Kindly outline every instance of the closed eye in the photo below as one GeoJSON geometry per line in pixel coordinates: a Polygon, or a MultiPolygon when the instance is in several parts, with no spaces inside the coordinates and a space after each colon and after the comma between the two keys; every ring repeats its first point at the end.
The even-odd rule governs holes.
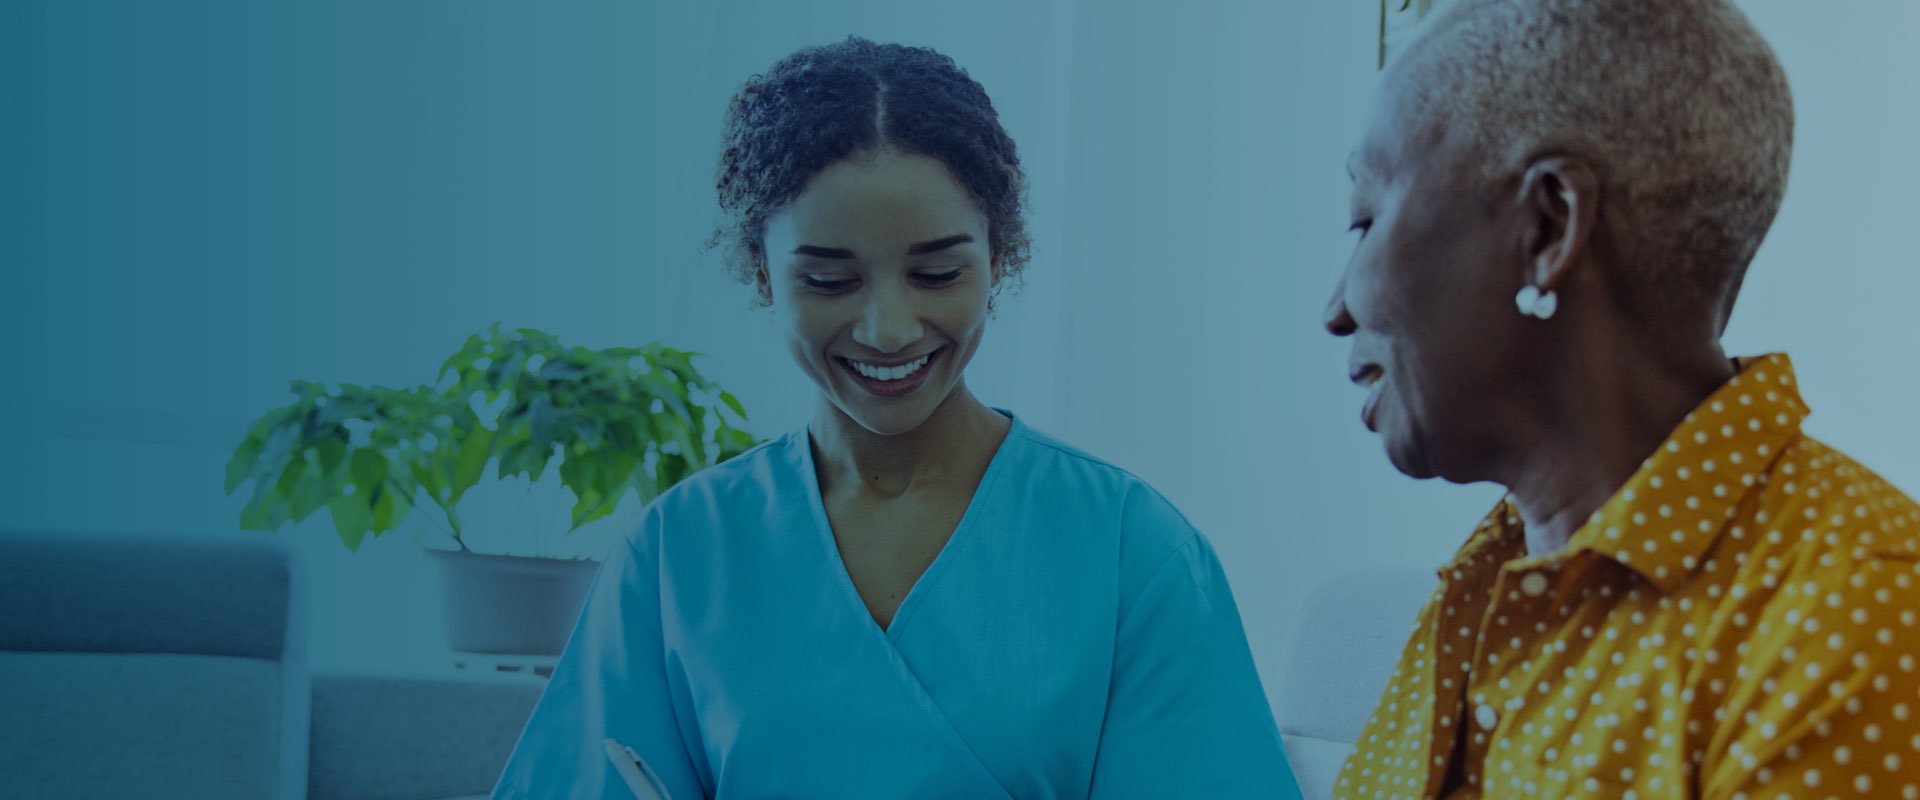
{"type": "Polygon", "coordinates": [[[823,294],[840,294],[852,289],[857,282],[853,279],[824,279],[812,276],[802,276],[801,280],[804,286],[813,291],[823,294]]]}
{"type": "Polygon", "coordinates": [[[963,271],[959,268],[955,268],[948,271],[935,273],[917,273],[916,278],[924,284],[931,286],[942,286],[950,284],[959,279],[963,271]]]}

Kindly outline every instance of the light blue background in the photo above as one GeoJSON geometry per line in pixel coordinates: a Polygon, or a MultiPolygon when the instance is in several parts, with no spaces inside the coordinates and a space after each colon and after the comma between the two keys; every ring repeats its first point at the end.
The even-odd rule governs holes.
{"type": "MultiPolygon", "coordinates": [[[[0,159],[0,321],[8,358],[0,401],[0,527],[235,532],[241,499],[220,492],[225,457],[261,411],[287,402],[289,379],[404,385],[423,382],[466,335],[492,322],[549,329],[571,343],[601,346],[658,341],[708,354],[701,368],[741,397],[763,436],[802,425],[814,401],[771,326],[701,248],[715,221],[710,180],[722,109],[738,83],[798,46],[858,35],[937,47],[967,66],[992,94],[1029,167],[1036,253],[1024,294],[1006,299],[969,376],[982,397],[1153,481],[1211,536],[1229,569],[1261,670],[1275,686],[1296,607],[1314,581],[1367,564],[1434,566],[1453,550],[1499,490],[1412,482],[1395,474],[1356,419],[1362,394],[1345,381],[1346,347],[1320,330],[1320,311],[1349,251],[1344,164],[1375,79],[1376,5],[1239,0],[1196,4],[1003,0],[923,6],[849,0],[804,3],[212,2],[141,2],[7,3],[0,15],[0,98],[7,106],[0,159]]],[[[1920,488],[1911,411],[1920,383],[1911,318],[1920,283],[1906,236],[1920,207],[1920,109],[1912,100],[1920,6],[1893,0],[1840,4],[1742,2],[1775,46],[1797,91],[1799,137],[1787,203],[1751,274],[1727,341],[1734,352],[1790,351],[1815,414],[1808,427],[1910,491],[1920,488]]],[[[313,574],[316,669],[390,671],[444,669],[434,582],[417,545],[403,533],[346,552],[323,515],[275,534],[299,543],[313,574]]],[[[483,486],[462,511],[498,546],[592,551],[621,521],[563,539],[566,496],[552,487],[483,486]]]]}

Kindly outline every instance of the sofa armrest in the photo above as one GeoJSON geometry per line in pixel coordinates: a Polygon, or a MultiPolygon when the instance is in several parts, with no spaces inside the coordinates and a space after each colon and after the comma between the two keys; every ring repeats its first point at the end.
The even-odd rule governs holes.
{"type": "Polygon", "coordinates": [[[439,678],[407,678],[318,675],[313,680],[312,723],[308,793],[310,799],[415,800],[489,794],[547,682],[525,675],[480,675],[439,678]]]}
{"type": "Polygon", "coordinates": [[[303,572],[298,556],[282,541],[247,535],[99,533],[35,530],[0,532],[0,730],[0,797],[194,797],[301,798],[307,779],[310,686],[307,662],[303,572]]]}
{"type": "Polygon", "coordinates": [[[1297,621],[1289,653],[1273,699],[1280,733],[1350,744],[1356,741],[1387,685],[1423,605],[1438,583],[1432,569],[1372,568],[1336,576],[1313,588],[1297,621]]]}
{"type": "Polygon", "coordinates": [[[1341,767],[1385,689],[1421,607],[1438,582],[1435,572],[1422,569],[1374,568],[1335,576],[1313,588],[1298,618],[1287,658],[1274,686],[1273,703],[1278,726],[1305,797],[1314,800],[1331,796],[1341,767]]]}

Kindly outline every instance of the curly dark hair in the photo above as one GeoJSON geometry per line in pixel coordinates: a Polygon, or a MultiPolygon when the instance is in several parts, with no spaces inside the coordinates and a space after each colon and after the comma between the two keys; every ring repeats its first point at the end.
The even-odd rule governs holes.
{"type": "Polygon", "coordinates": [[[990,252],[1000,260],[1000,286],[1015,285],[1031,251],[1024,216],[1026,181],[1016,150],[985,90],[949,57],[928,48],[878,43],[854,36],[841,43],[804,48],[775,63],[765,75],[751,77],[733,97],[725,117],[716,189],[725,220],[713,235],[710,246],[724,246],[728,271],[743,282],[753,283],[755,272],[765,265],[764,236],[767,219],[794,198],[814,174],[846,158],[886,148],[931,157],[943,162],[987,217],[990,252]]]}

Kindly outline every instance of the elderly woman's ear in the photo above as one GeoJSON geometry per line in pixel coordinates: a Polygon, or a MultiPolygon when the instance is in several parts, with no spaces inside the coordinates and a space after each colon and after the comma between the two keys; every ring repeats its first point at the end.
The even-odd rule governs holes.
{"type": "Polygon", "coordinates": [[[1593,232],[1598,220],[1599,181],[1593,169],[1582,159],[1566,156],[1552,156],[1538,159],[1529,165],[1522,178],[1518,200],[1524,218],[1530,221],[1523,243],[1526,260],[1526,284],[1543,294],[1555,291],[1573,268],[1588,255],[1593,232]]]}

